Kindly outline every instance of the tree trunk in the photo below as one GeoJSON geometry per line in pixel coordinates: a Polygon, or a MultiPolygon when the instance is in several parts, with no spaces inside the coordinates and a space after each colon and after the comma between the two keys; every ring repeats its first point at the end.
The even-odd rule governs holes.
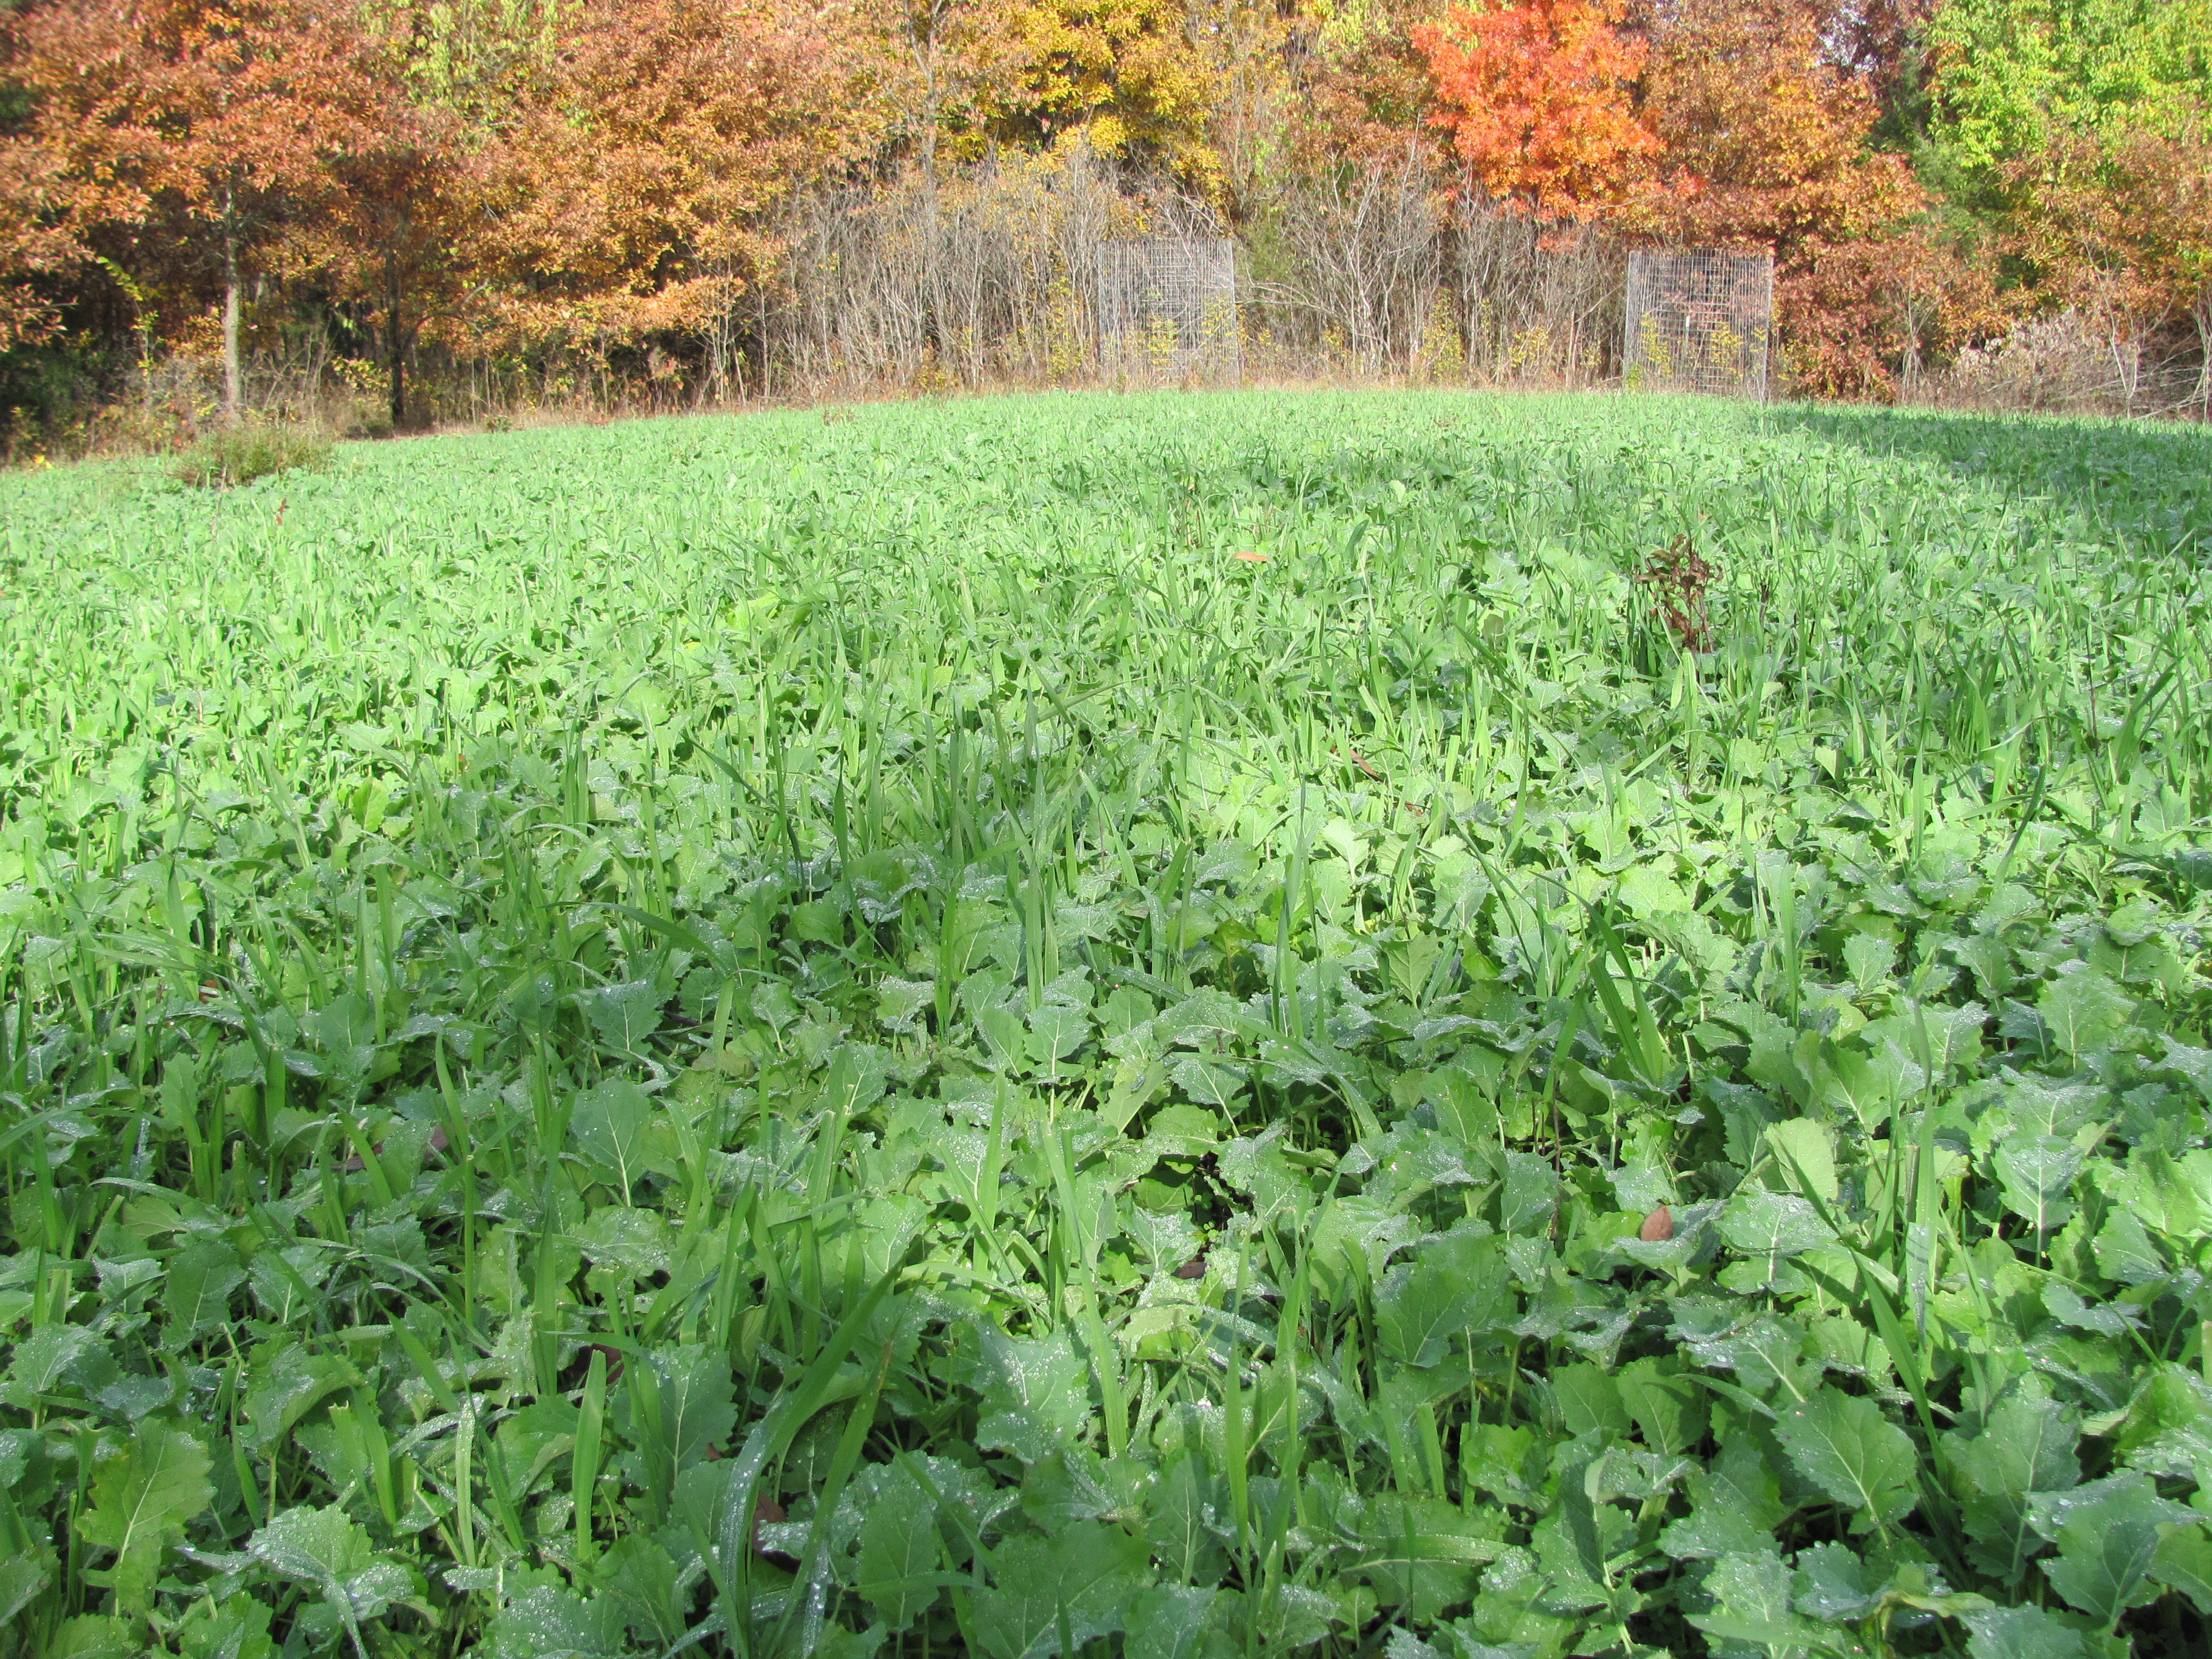
{"type": "Polygon", "coordinates": [[[236,254],[236,243],[229,191],[226,191],[223,239],[225,269],[225,290],[222,323],[225,419],[235,425],[242,415],[242,377],[240,356],[240,289],[236,254]]]}
{"type": "Polygon", "coordinates": [[[404,378],[404,336],[402,327],[402,295],[397,246],[388,249],[386,260],[388,364],[390,389],[390,419],[395,434],[403,428],[405,413],[404,378]]]}

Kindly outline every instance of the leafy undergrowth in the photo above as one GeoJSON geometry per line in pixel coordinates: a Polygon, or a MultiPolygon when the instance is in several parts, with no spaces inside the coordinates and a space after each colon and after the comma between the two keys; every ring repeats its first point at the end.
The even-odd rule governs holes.
{"type": "Polygon", "coordinates": [[[201,437],[175,462],[174,475],[181,483],[204,488],[228,488],[299,469],[319,470],[328,465],[335,447],[327,434],[312,427],[251,422],[213,430],[201,437]]]}
{"type": "MultiPolygon", "coordinates": [[[[2177,1655],[2203,1651],[2212,1599],[2212,1154],[2203,508],[2177,493],[2079,506],[2060,490],[2076,428],[1990,423],[1884,427],[1677,403],[1261,398],[1019,402],[487,437],[392,452],[210,506],[89,472],[7,481],[0,687],[0,1127],[10,1254],[0,1261],[0,1614],[14,1651],[43,1655],[2177,1655]]],[[[2135,477],[2187,481],[2206,459],[2192,434],[2136,433],[2135,477]]]]}

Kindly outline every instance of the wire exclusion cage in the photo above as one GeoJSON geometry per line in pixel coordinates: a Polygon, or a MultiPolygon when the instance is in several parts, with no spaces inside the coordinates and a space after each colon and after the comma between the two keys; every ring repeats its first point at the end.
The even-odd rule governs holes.
{"type": "Polygon", "coordinates": [[[1099,247],[1097,285],[1100,370],[1106,378],[1122,382],[1237,384],[1241,379],[1242,355],[1234,241],[1224,237],[1166,236],[1104,241],[1099,247]]]}
{"type": "Polygon", "coordinates": [[[1632,252],[1627,267],[1625,301],[1624,383],[1630,390],[1688,392],[1765,400],[1768,392],[1773,293],[1773,260],[1769,253],[1744,254],[1711,250],[1632,252]]]}

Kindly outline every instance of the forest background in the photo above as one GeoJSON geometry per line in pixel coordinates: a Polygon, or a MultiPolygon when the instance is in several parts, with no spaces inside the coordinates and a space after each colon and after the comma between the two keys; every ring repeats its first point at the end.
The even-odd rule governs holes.
{"type": "Polygon", "coordinates": [[[1775,257],[1779,385],[1794,394],[1881,400],[1954,398],[2212,416],[2212,0],[1534,0],[1511,7],[1375,0],[17,0],[0,15],[0,415],[12,453],[179,440],[205,422],[303,414],[364,433],[555,409],[695,406],[754,396],[1049,382],[1086,374],[1090,260],[1105,237],[1173,229],[1236,235],[1261,371],[1574,385],[1618,369],[1605,318],[1624,249],[1640,245],[1765,250],[1775,257]]]}

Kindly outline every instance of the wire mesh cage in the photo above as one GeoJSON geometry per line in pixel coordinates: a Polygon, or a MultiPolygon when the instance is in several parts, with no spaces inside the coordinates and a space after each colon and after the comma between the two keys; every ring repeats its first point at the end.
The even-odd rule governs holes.
{"type": "Polygon", "coordinates": [[[1767,396],[1773,291],[1773,263],[1771,254],[1741,254],[1709,250],[1633,252],[1626,276],[1624,380],[1632,390],[1695,392],[1765,400],[1767,396]]]}
{"type": "Polygon", "coordinates": [[[1233,240],[1224,238],[1176,236],[1107,241],[1099,248],[1097,311],[1101,371],[1109,377],[1127,381],[1202,381],[1234,384],[1241,377],[1242,358],[1233,240]]]}

